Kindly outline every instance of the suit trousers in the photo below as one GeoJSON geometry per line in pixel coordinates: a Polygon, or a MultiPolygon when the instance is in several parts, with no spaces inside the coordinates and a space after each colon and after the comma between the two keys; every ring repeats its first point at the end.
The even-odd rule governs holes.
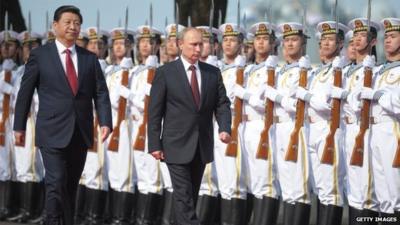
{"type": "Polygon", "coordinates": [[[40,147],[41,152],[45,169],[45,180],[46,198],[45,202],[46,214],[46,225],[57,225],[61,224],[66,225],[73,225],[74,203],[79,180],[83,170],[87,153],[87,147],[82,137],[81,133],[77,124],[76,123],[74,132],[68,145],[64,148],[40,147]]]}
{"type": "Polygon", "coordinates": [[[203,174],[205,166],[201,159],[199,147],[197,145],[197,149],[192,161],[186,164],[172,164],[168,163],[167,165],[171,178],[173,189],[173,201],[175,213],[176,221],[176,225],[200,225],[199,221],[197,218],[195,210],[196,203],[201,181],[203,174]]]}

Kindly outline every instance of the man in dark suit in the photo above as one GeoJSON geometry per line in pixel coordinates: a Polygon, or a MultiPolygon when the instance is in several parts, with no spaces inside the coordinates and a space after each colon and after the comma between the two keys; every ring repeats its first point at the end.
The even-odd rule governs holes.
{"type": "Polygon", "coordinates": [[[91,146],[93,141],[93,111],[92,106],[94,102],[101,128],[102,137],[104,141],[111,131],[112,124],[111,113],[111,106],[108,91],[101,68],[95,55],[86,50],[75,45],[75,41],[79,34],[82,18],[79,9],[73,6],[62,6],[55,10],[53,28],[56,33],[56,41],[45,45],[32,51],[26,65],[15,107],[14,127],[16,144],[23,144],[24,140],[27,118],[33,94],[36,88],[39,98],[39,110],[37,116],[35,145],[40,148],[45,168],[46,200],[46,224],[61,224],[72,225],[73,206],[78,182],[85,163],[87,148],[91,146]]]}
{"type": "Polygon", "coordinates": [[[202,48],[202,35],[200,31],[194,28],[187,28],[181,34],[180,47],[182,54],[180,58],[159,68],[156,73],[151,90],[149,107],[148,138],[149,151],[156,159],[165,160],[169,170],[174,191],[173,194],[176,220],[178,225],[199,224],[195,211],[195,207],[200,184],[205,165],[213,160],[213,118],[214,114],[219,126],[219,138],[227,144],[230,140],[231,120],[230,103],[227,97],[221,74],[218,68],[198,61],[202,48]]]}

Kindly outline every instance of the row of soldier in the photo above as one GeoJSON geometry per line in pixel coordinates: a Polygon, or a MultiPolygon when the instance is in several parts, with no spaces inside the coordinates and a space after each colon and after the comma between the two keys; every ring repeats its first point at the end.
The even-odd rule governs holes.
{"type": "MultiPolygon", "coordinates": [[[[389,222],[400,222],[400,170],[394,160],[400,141],[399,113],[400,109],[400,19],[388,18],[378,23],[359,17],[345,25],[331,21],[324,21],[316,25],[321,63],[312,68],[305,51],[308,37],[302,24],[291,22],[275,26],[266,22],[256,23],[247,31],[233,23],[223,24],[218,28],[199,27],[203,34],[202,60],[220,68],[233,113],[232,144],[228,146],[215,138],[214,161],[206,166],[197,204],[197,215],[203,224],[276,224],[279,210],[284,211],[283,224],[309,224],[312,195],[318,196],[317,225],[341,224],[344,204],[349,206],[349,224],[358,224],[357,217],[378,217],[389,222]],[[382,30],[385,35],[385,63],[378,66],[374,56],[378,44],[377,35],[382,30]],[[281,65],[277,56],[277,48],[281,46],[281,65]],[[364,84],[369,70],[371,85],[364,84]],[[356,138],[360,131],[365,131],[361,138],[356,138]],[[281,199],[284,209],[279,209],[281,199]],[[361,143],[361,149],[353,147],[361,143]]],[[[94,137],[95,145],[89,150],[78,190],[75,220],[77,224],[173,224],[172,203],[172,186],[166,165],[147,154],[146,137],[147,103],[155,68],[179,57],[178,38],[184,26],[171,24],[162,32],[148,25],[140,26],[135,31],[118,27],[108,32],[92,27],[86,30],[77,44],[97,54],[109,88],[113,119],[114,132],[106,142],[99,143],[100,137],[94,137]]],[[[18,66],[18,62],[26,63],[31,50],[43,42],[56,41],[50,30],[43,37],[35,32],[1,32],[1,55],[3,60],[1,78],[2,121],[0,128],[0,220],[37,223],[41,221],[44,171],[39,151],[34,146],[34,128],[37,98],[32,100],[32,108],[28,122],[25,146],[15,146],[12,133],[12,111],[21,77],[24,72],[24,65],[18,66]]],[[[218,124],[213,132],[218,135],[218,124]]]]}

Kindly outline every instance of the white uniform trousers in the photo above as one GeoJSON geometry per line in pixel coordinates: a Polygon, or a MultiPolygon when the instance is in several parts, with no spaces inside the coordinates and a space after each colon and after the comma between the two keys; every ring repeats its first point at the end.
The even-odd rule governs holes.
{"type": "MultiPolygon", "coordinates": [[[[359,210],[365,209],[369,209],[375,211],[379,211],[379,206],[376,197],[373,185],[373,181],[370,155],[366,147],[365,148],[362,167],[351,165],[350,166],[350,162],[355,142],[355,139],[359,131],[360,124],[355,121],[351,123],[344,123],[343,136],[343,145],[345,153],[346,171],[345,187],[345,191],[348,201],[348,205],[359,210]]],[[[367,130],[364,140],[365,146],[368,142],[369,130],[367,130]]]]}
{"type": "Polygon", "coordinates": [[[15,179],[15,175],[14,158],[14,145],[13,136],[12,123],[9,118],[5,124],[5,141],[4,146],[0,146],[0,181],[16,180],[15,179]]]}
{"type": "MultiPolygon", "coordinates": [[[[240,142],[240,138],[238,138],[238,149],[236,157],[226,156],[226,151],[227,145],[219,140],[218,126],[215,122],[214,127],[214,158],[217,170],[218,188],[220,192],[222,198],[229,200],[235,198],[246,199],[247,195],[246,174],[245,167],[245,163],[243,157],[243,153],[240,142]]],[[[240,123],[238,131],[239,132],[243,129],[240,123]]]]}
{"type": "Polygon", "coordinates": [[[297,202],[308,204],[310,203],[310,195],[311,189],[309,181],[310,178],[309,157],[307,150],[305,133],[302,127],[299,133],[299,141],[297,162],[287,161],[285,160],[291,133],[293,130],[295,121],[292,118],[287,121],[275,123],[272,127],[274,132],[272,141],[274,148],[277,153],[277,165],[278,177],[283,201],[290,204],[294,204],[297,202]]]}
{"type": "Polygon", "coordinates": [[[215,197],[217,197],[219,193],[218,186],[217,171],[215,161],[208,163],[205,168],[202,179],[199,191],[199,195],[207,195],[215,197]]]}
{"type": "Polygon", "coordinates": [[[370,125],[369,148],[372,160],[372,167],[374,183],[377,198],[380,205],[380,211],[386,213],[392,213],[395,211],[400,211],[400,168],[393,168],[392,164],[395,154],[400,133],[399,122],[394,120],[388,120],[370,125]]]}
{"type": "Polygon", "coordinates": [[[324,151],[325,141],[330,129],[329,121],[323,119],[316,122],[309,123],[308,133],[307,137],[308,149],[310,157],[310,162],[312,170],[313,180],[313,188],[322,204],[327,205],[343,206],[344,202],[344,193],[343,189],[344,185],[345,167],[344,159],[342,149],[339,142],[341,135],[341,130],[337,128],[335,135],[335,143],[333,165],[320,163],[324,151]]]}
{"type": "Polygon", "coordinates": [[[13,167],[15,167],[15,177],[16,181],[21,182],[41,182],[44,177],[44,168],[43,163],[40,152],[35,145],[35,123],[31,116],[29,116],[27,121],[25,141],[25,146],[15,146],[13,153],[14,153],[13,157],[13,167]]]}
{"type": "MultiPolygon", "coordinates": [[[[126,120],[122,120],[120,127],[120,132],[118,152],[107,150],[107,158],[109,167],[108,170],[108,175],[111,188],[116,191],[121,192],[127,192],[134,193],[135,189],[135,180],[134,160],[134,156],[131,145],[131,137],[130,128],[131,124],[126,120]]],[[[112,134],[108,138],[106,145],[107,147],[112,134]]]]}
{"type": "MultiPolygon", "coordinates": [[[[260,139],[260,135],[264,127],[264,121],[260,119],[250,121],[242,122],[243,126],[242,125],[243,130],[239,133],[241,137],[241,145],[246,166],[247,176],[246,176],[248,192],[252,194],[257,198],[261,199],[265,196],[275,198],[279,198],[280,194],[280,189],[278,180],[277,176],[276,161],[276,152],[274,148],[270,147],[268,155],[268,160],[264,159],[257,159],[256,156],[259,143],[260,139]]],[[[271,147],[271,135],[270,137],[270,145],[271,147]]]]}

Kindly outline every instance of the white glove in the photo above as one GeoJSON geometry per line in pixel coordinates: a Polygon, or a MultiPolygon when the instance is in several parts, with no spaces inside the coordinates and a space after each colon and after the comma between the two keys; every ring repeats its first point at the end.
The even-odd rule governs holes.
{"type": "Polygon", "coordinates": [[[331,110],[331,106],[327,102],[322,99],[318,97],[312,98],[309,101],[310,108],[311,107],[317,111],[327,112],[327,111],[331,110]]]}
{"type": "Polygon", "coordinates": [[[277,66],[279,59],[277,56],[273,55],[269,55],[265,62],[265,66],[268,68],[275,68],[277,66]]]}
{"type": "Polygon", "coordinates": [[[13,69],[16,65],[13,60],[10,59],[6,59],[3,61],[2,68],[3,66],[3,70],[9,71],[13,70],[13,69]]]}
{"type": "Polygon", "coordinates": [[[242,99],[243,99],[246,92],[244,88],[241,86],[237,84],[236,83],[233,89],[234,95],[239,98],[242,99]]]}
{"type": "Polygon", "coordinates": [[[157,67],[157,64],[158,60],[157,56],[153,55],[149,55],[151,56],[148,56],[146,60],[145,65],[149,67],[153,67],[153,68],[157,67]]]}
{"type": "Polygon", "coordinates": [[[374,100],[379,100],[379,99],[384,93],[384,91],[382,90],[374,90],[371,88],[367,87],[363,87],[361,90],[361,94],[360,97],[361,99],[374,100]]]}
{"type": "Polygon", "coordinates": [[[145,94],[148,96],[150,96],[150,93],[152,85],[146,82],[145,87],[145,94]]]}
{"type": "Polygon", "coordinates": [[[333,86],[331,89],[330,97],[332,98],[339,99],[345,99],[346,96],[347,98],[347,91],[342,88],[333,86]]]}
{"type": "Polygon", "coordinates": [[[268,85],[266,85],[264,95],[265,97],[272,101],[275,101],[276,97],[279,95],[278,91],[274,88],[268,85]]]}
{"type": "Polygon", "coordinates": [[[303,56],[300,58],[298,64],[299,62],[299,67],[301,68],[310,69],[311,67],[311,65],[310,60],[308,55],[304,55],[306,56],[303,56]]]}
{"type": "Polygon", "coordinates": [[[372,68],[375,66],[375,56],[368,55],[364,58],[363,62],[363,66],[365,67],[372,68]]]}
{"type": "Polygon", "coordinates": [[[254,95],[252,95],[249,99],[248,101],[249,105],[256,109],[260,109],[260,110],[264,109],[264,103],[258,96],[254,95]]]}
{"type": "Polygon", "coordinates": [[[235,59],[235,61],[234,62],[236,66],[240,67],[244,67],[246,63],[246,58],[244,56],[240,55],[238,55],[235,59]]]}
{"type": "MultiPolygon", "coordinates": [[[[300,99],[304,101],[306,101],[307,95],[310,95],[309,91],[308,91],[302,87],[298,87],[296,91],[296,98],[300,99]]],[[[310,100],[308,99],[307,99],[308,102],[310,100]]]]}
{"type": "Polygon", "coordinates": [[[344,69],[342,68],[346,65],[345,58],[340,56],[336,56],[333,61],[332,63],[332,67],[336,69],[344,69]]]}
{"type": "Polygon", "coordinates": [[[17,92],[17,88],[10,84],[4,81],[5,80],[0,80],[0,88],[3,93],[10,95],[15,94],[17,92]]]}
{"type": "Polygon", "coordinates": [[[209,55],[206,60],[206,64],[207,63],[214,66],[218,67],[218,60],[217,56],[211,55],[209,55]]]}
{"type": "Polygon", "coordinates": [[[280,104],[281,104],[282,108],[287,112],[295,112],[296,110],[296,105],[297,101],[295,99],[287,97],[283,97],[280,104]]]}
{"type": "Polygon", "coordinates": [[[120,65],[120,67],[123,69],[129,69],[133,67],[133,65],[132,58],[125,57],[121,60],[120,65]]]}
{"type": "Polygon", "coordinates": [[[134,94],[128,88],[120,84],[117,84],[116,89],[118,91],[116,91],[118,95],[126,99],[133,99],[134,94]]]}

